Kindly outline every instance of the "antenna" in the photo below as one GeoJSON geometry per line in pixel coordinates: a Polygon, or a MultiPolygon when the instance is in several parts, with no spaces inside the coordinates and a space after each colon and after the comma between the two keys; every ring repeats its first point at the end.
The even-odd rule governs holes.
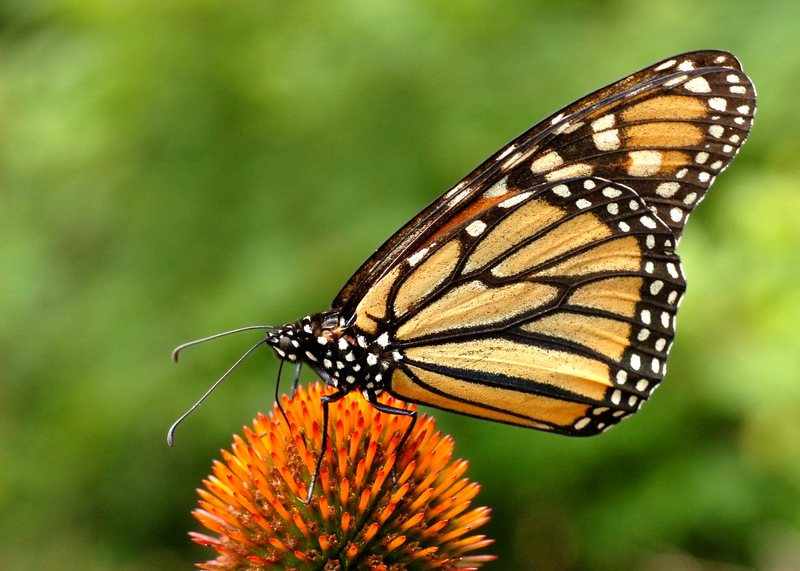
{"type": "Polygon", "coordinates": [[[184,349],[198,344],[232,334],[250,330],[263,330],[276,329],[276,326],[268,326],[260,325],[258,326],[250,326],[236,329],[220,333],[207,337],[182,344],[173,350],[172,355],[173,361],[178,362],[179,353],[184,349]]]}
{"type": "MultiPolygon", "coordinates": [[[[167,433],[167,441],[170,447],[174,445],[174,433],[178,425],[203,402],[232,371],[248,356],[258,347],[266,342],[265,338],[251,347],[204,393],[202,397],[172,424],[167,433]]],[[[275,328],[270,326],[252,326],[230,331],[181,345],[173,351],[173,358],[176,362],[178,353],[181,349],[189,346],[230,334],[242,331],[254,329],[258,329],[275,328]]]]}

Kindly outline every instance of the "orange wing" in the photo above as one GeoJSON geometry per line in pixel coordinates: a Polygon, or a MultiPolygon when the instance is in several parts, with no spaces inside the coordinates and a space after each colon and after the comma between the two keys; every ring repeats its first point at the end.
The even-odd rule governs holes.
{"type": "Polygon", "coordinates": [[[679,239],[688,215],[700,201],[717,174],[727,167],[748,135],[755,109],[755,89],[734,56],[722,51],[699,51],[672,57],[633,74],[587,96],[557,112],[509,143],[410,221],[368,259],[341,290],[332,305],[347,317],[370,288],[401,262],[423,250],[428,243],[513,194],[547,182],[574,177],[596,176],[629,185],[679,239]]]}

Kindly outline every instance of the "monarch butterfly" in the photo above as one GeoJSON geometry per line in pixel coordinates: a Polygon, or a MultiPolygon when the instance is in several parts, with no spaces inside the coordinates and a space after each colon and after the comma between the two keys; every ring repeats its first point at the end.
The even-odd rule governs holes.
{"type": "Polygon", "coordinates": [[[574,436],[596,435],[638,410],[663,378],[674,333],[676,312],[686,287],[676,247],[687,219],[716,177],[734,158],[749,132],[755,107],[755,89],[734,56],[723,51],[697,51],[668,58],[592,93],[557,112],[506,145],[396,232],[362,265],[334,299],[331,309],[279,327],[267,327],[265,340],[281,360],[308,366],[336,391],[322,399],[324,415],[323,451],[327,441],[327,406],[355,389],[381,411],[414,417],[415,412],[382,404],[378,399],[385,392],[404,400],[486,419],[574,436]]]}

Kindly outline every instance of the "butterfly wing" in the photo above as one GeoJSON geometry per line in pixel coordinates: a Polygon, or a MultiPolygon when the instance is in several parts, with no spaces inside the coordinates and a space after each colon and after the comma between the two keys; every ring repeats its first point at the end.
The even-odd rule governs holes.
{"type": "Polygon", "coordinates": [[[756,92],[733,56],[724,52],[702,51],[677,56],[656,64],[585,97],[543,121],[499,151],[395,234],[361,267],[336,298],[333,308],[360,341],[372,339],[383,349],[381,385],[396,397],[469,415],[571,435],[594,435],[636,411],[663,378],[666,358],[673,339],[675,315],[686,286],[675,248],[688,217],[718,173],[728,165],[750,131],[756,92]]]}
{"type": "Polygon", "coordinates": [[[391,349],[395,364],[387,389],[399,398],[483,418],[574,435],[588,435],[603,430],[638,408],[664,376],[666,356],[673,339],[675,312],[685,285],[674,247],[674,235],[627,186],[591,177],[546,183],[509,197],[432,242],[422,256],[406,260],[377,283],[358,305],[356,328],[366,332],[391,322],[391,349]]]}
{"type": "Polygon", "coordinates": [[[423,251],[432,240],[510,196],[540,184],[573,177],[599,177],[629,185],[679,239],[688,215],[700,201],[717,174],[729,164],[748,135],[755,109],[755,89],[734,56],[722,51],[699,51],[676,56],[655,64],[599,90],[557,112],[509,143],[410,221],[367,260],[336,297],[332,306],[346,316],[352,316],[365,293],[402,261],[423,251]]]}

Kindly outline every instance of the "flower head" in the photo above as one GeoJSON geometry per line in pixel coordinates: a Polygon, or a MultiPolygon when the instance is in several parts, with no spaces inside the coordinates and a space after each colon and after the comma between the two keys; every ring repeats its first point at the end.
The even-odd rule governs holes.
{"type": "MultiPolygon", "coordinates": [[[[397,448],[410,420],[407,416],[379,413],[355,391],[330,405],[329,442],[312,498],[308,504],[304,503],[322,442],[322,386],[315,384],[282,401],[288,425],[276,405],[269,418],[259,414],[252,428],[244,427],[244,437],[235,436],[231,451],[222,451],[224,461],[214,461],[213,475],[204,481],[199,508],[193,515],[218,537],[192,533],[195,542],[215,548],[220,555],[198,567],[216,570],[318,569],[413,570],[444,569],[474,569],[494,556],[465,554],[493,543],[484,536],[470,534],[489,519],[488,507],[468,508],[480,485],[462,477],[468,462],[453,459],[453,439],[437,432],[432,418],[421,415],[401,451],[397,448]]],[[[390,398],[383,401],[390,406],[401,406],[401,402],[390,398]]]]}

